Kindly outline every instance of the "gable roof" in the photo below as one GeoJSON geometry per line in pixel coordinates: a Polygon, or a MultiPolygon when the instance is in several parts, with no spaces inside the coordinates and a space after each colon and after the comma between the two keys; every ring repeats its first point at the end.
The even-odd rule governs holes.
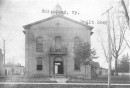
{"type": "Polygon", "coordinates": [[[91,61],[90,64],[94,67],[99,68],[100,66],[98,62],[91,61]]]}
{"type": "Polygon", "coordinates": [[[100,69],[105,70],[109,70],[106,68],[101,67],[100,69]]]}
{"type": "Polygon", "coordinates": [[[23,26],[24,29],[28,29],[32,26],[46,21],[50,20],[57,17],[61,17],[62,18],[70,21],[83,26],[89,29],[90,30],[94,29],[93,28],[93,27],[86,24],[84,24],[80,22],[74,20],[70,18],[66,17],[62,15],[56,15],[49,17],[39,21],[25,25],[26,26],[23,26]]]}

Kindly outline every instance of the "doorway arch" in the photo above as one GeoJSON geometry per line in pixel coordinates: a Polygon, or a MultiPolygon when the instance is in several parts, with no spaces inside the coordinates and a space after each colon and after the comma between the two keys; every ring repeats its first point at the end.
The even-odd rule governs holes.
{"type": "Polygon", "coordinates": [[[64,74],[64,63],[62,62],[64,62],[62,57],[61,56],[57,56],[56,58],[55,56],[53,63],[54,63],[53,67],[55,68],[53,68],[54,74],[64,74]]]}

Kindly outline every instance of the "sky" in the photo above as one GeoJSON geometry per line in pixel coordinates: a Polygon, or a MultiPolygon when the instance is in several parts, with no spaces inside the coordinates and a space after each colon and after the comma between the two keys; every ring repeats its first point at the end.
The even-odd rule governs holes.
{"type": "MultiPolygon", "coordinates": [[[[92,48],[95,48],[97,51],[97,56],[99,56],[100,57],[96,60],[95,61],[99,62],[101,67],[107,68],[107,63],[104,56],[101,45],[99,40],[100,36],[100,33],[105,33],[107,29],[106,25],[102,24],[97,24],[97,21],[107,21],[106,16],[106,14],[102,15],[108,9],[113,6],[116,6],[119,2],[119,0],[0,0],[0,33],[2,37],[6,40],[6,58],[6,63],[10,62],[13,63],[20,63],[23,65],[25,65],[25,36],[23,32],[23,26],[25,25],[51,16],[51,14],[49,13],[42,13],[42,10],[53,10],[57,3],[62,7],[62,9],[67,11],[68,13],[68,15],[64,15],[75,20],[80,21],[82,20],[87,21],[91,24],[88,24],[94,27],[93,31],[94,33],[91,37],[92,48]],[[72,11],[76,11],[80,14],[78,15],[76,15],[72,14],[72,11]],[[92,21],[94,21],[94,24],[92,24],[92,21]]],[[[2,49],[3,45],[3,42],[1,36],[0,38],[0,46],[2,49]]],[[[125,0],[127,1],[129,0],[125,0]]]]}

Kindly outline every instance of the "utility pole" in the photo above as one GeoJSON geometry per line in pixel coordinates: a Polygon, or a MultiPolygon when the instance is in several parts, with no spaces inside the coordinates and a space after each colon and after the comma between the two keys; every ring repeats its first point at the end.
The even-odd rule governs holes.
{"type": "Polygon", "coordinates": [[[4,75],[5,73],[5,39],[3,39],[3,55],[4,53],[3,57],[4,67],[4,75]]]}
{"type": "Polygon", "coordinates": [[[110,34],[110,27],[109,29],[110,25],[109,12],[113,7],[112,7],[110,8],[106,11],[106,12],[101,15],[103,15],[107,13],[107,17],[108,23],[107,21],[108,25],[108,29],[107,27],[108,35],[108,56],[109,54],[108,61],[108,68],[109,66],[108,71],[108,88],[111,88],[111,57],[112,59],[111,52],[111,44],[110,37],[111,39],[110,34]]]}
{"type": "Polygon", "coordinates": [[[13,79],[14,69],[14,58],[13,56],[12,65],[12,77],[13,79]]]}
{"type": "Polygon", "coordinates": [[[5,39],[3,38],[1,34],[0,35],[3,41],[3,55],[4,53],[3,58],[3,62],[4,72],[4,76],[5,74],[5,39]]]}

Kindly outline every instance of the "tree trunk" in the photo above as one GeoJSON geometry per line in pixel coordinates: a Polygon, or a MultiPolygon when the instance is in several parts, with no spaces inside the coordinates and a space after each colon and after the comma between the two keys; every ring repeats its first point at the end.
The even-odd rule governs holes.
{"type": "Polygon", "coordinates": [[[117,67],[117,63],[118,57],[116,57],[115,60],[115,76],[118,76],[117,67]]]}
{"type": "Polygon", "coordinates": [[[85,80],[86,78],[86,64],[85,66],[85,80]]]}

